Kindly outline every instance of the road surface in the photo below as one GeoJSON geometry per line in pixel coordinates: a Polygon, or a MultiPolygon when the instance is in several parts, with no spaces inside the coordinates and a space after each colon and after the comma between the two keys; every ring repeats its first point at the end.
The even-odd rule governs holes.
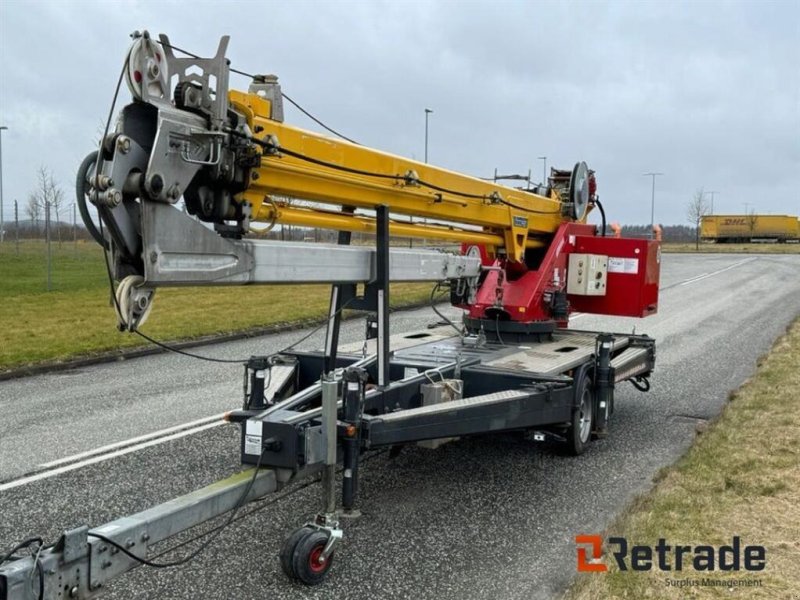
{"type": "MultiPolygon", "coordinates": [[[[214,544],[188,565],[177,569],[138,569],[113,583],[105,597],[122,599],[273,598],[556,598],[575,575],[575,534],[600,532],[636,494],[648,489],[658,469],[676,460],[693,440],[697,424],[718,414],[730,393],[753,372],[757,359],[800,311],[800,255],[672,255],[664,255],[659,315],[643,320],[577,315],[574,328],[648,333],[657,339],[657,365],[651,392],[643,395],[627,384],[619,387],[610,438],[594,443],[582,457],[564,457],[556,448],[510,435],[460,440],[433,451],[408,447],[397,459],[376,455],[363,467],[360,492],[361,518],[345,523],[345,541],[337,552],[328,582],[313,589],[290,583],[281,572],[276,557],[284,537],[316,512],[320,487],[313,485],[275,502],[249,506],[260,510],[224,530],[214,544]]],[[[207,418],[241,405],[242,367],[168,355],[159,355],[0,383],[0,549],[33,534],[54,542],[62,529],[85,523],[95,525],[144,509],[222,478],[239,469],[238,429],[207,418]]],[[[224,359],[279,350],[303,335],[301,331],[204,347],[196,351],[224,359]]],[[[419,329],[436,319],[427,308],[393,315],[393,333],[419,329]]],[[[342,343],[361,339],[363,321],[345,323],[342,343]]],[[[321,336],[313,336],[301,348],[319,347],[321,336]]]]}

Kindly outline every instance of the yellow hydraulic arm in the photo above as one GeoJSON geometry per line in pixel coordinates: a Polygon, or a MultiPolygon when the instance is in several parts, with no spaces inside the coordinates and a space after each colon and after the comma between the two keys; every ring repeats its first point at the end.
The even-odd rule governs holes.
{"type": "Polygon", "coordinates": [[[256,221],[364,232],[375,231],[374,220],[366,216],[294,206],[277,198],[288,197],[365,209],[387,204],[392,213],[437,220],[440,224],[394,221],[390,226],[391,235],[431,238],[485,244],[490,252],[504,246],[509,259],[523,261],[525,248],[546,246],[550,237],[562,222],[576,220],[555,189],[549,197],[464,175],[341,140],[334,139],[291,126],[271,117],[274,109],[273,103],[255,93],[245,93],[233,90],[228,93],[231,107],[245,116],[255,139],[261,140],[263,154],[258,167],[251,171],[249,187],[237,198],[252,205],[252,219],[256,221]],[[468,227],[457,227],[449,223],[463,224],[468,227]]]}

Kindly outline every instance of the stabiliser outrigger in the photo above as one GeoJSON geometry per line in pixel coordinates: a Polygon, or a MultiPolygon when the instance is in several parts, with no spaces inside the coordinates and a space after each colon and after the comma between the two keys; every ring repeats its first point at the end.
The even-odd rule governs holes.
{"type": "Polygon", "coordinates": [[[332,290],[324,350],[253,357],[246,363],[244,407],[228,415],[241,429],[241,459],[250,468],[223,481],[145,511],[93,528],[82,526],[65,531],[57,543],[25,558],[10,557],[0,568],[0,599],[91,598],[102,592],[111,579],[143,563],[154,544],[283,487],[291,481],[322,473],[323,503],[318,516],[289,536],[279,558],[286,575],[311,585],[323,581],[341,540],[340,516],[355,512],[360,458],[364,450],[418,443],[434,447],[448,438],[519,430],[532,432],[534,440],[556,439],[572,454],[581,454],[593,438],[606,436],[617,384],[627,380],[646,392],[655,359],[655,341],[647,336],[567,330],[571,311],[643,318],[657,310],[660,247],[657,241],[606,237],[585,221],[589,210],[599,205],[593,173],[581,162],[571,171],[552,170],[547,182],[532,188],[511,188],[306,131],[283,123],[283,98],[276,76],[254,75],[248,93],[228,89],[227,36],[213,58],[177,57],[167,37],[136,33],[125,63],[125,76],[134,100],[122,109],[115,128],[83,163],[78,174],[78,201],[88,228],[109,253],[120,329],[134,331],[147,318],[158,286],[331,283],[332,290]],[[433,281],[449,290],[451,302],[465,311],[463,321],[389,339],[389,281],[433,281]],[[271,241],[246,236],[255,221],[339,230],[337,245],[271,241]],[[367,335],[362,349],[339,348],[338,336],[343,309],[367,311],[367,335]],[[461,252],[390,248],[391,235],[459,242],[461,252]],[[374,233],[375,247],[348,245],[353,231],[374,233]],[[102,219],[99,232],[86,209],[87,197],[102,219]],[[339,510],[336,470],[343,467],[339,510]],[[312,201],[304,206],[285,201],[288,197],[312,201]],[[182,197],[186,212],[175,205],[182,197]]]}

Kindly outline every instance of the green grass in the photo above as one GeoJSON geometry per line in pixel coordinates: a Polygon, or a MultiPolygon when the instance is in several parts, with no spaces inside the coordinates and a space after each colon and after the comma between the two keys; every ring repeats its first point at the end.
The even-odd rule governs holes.
{"type": "Polygon", "coordinates": [[[800,560],[800,393],[800,324],[799,319],[761,362],[756,375],[734,394],[718,420],[706,428],[700,428],[698,440],[676,465],[662,470],[652,491],[639,499],[609,528],[607,535],[623,535],[632,544],[655,544],[660,537],[674,544],[726,544],[735,535],[741,536],[742,544],[758,544],[767,547],[767,568],[757,573],[696,572],[690,569],[678,573],[618,571],[612,559],[603,561],[609,566],[609,572],[587,574],[579,578],[565,596],[571,600],[593,600],[597,598],[731,598],[732,592],[719,587],[666,588],[665,578],[762,579],[763,587],[738,590],[738,597],[757,598],[793,598],[798,589],[797,566],[800,560]]]}
{"type": "Polygon", "coordinates": [[[662,245],[662,251],[669,253],[734,253],[773,254],[800,254],[800,244],[796,243],[750,243],[722,244],[701,242],[697,250],[695,243],[684,243],[664,242],[662,245]]]}
{"type": "MultiPolygon", "coordinates": [[[[21,242],[19,256],[15,252],[15,245],[6,241],[0,245],[0,371],[44,361],[60,360],[139,346],[145,343],[139,336],[117,332],[115,315],[110,303],[107,278],[101,248],[92,242],[52,244],[52,290],[47,292],[45,249],[43,242],[21,242]]],[[[158,290],[153,312],[141,331],[160,340],[180,340],[323,319],[328,309],[329,286],[317,285],[253,286],[214,288],[176,288],[158,290]]],[[[391,297],[394,308],[427,300],[430,284],[393,284],[391,297]]]]}

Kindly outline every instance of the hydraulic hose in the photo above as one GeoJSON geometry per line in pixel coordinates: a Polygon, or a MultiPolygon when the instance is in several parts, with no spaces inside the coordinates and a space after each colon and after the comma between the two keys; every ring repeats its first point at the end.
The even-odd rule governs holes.
{"type": "Polygon", "coordinates": [[[601,215],[602,229],[602,237],[606,237],[606,215],[602,204],[597,197],[594,202],[598,207],[600,211],[601,215]]]}
{"type": "Polygon", "coordinates": [[[98,157],[98,151],[93,151],[85,157],[78,169],[76,180],[76,196],[78,208],[85,227],[94,240],[108,251],[108,243],[104,238],[94,223],[87,206],[86,201],[89,183],[87,177],[90,171],[93,170],[98,157]]]}

